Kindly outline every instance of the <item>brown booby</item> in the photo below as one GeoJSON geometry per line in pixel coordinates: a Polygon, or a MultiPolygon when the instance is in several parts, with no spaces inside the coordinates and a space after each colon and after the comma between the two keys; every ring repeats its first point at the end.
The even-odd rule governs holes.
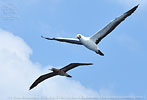
{"type": "Polygon", "coordinates": [[[41,76],[33,83],[29,89],[30,89],[30,90],[36,86],[41,82],[51,77],[58,75],[69,77],[73,77],[66,73],[66,72],[76,67],[84,65],[94,65],[91,63],[72,63],[60,69],[53,68],[49,70],[53,71],[52,72],[41,76]]]}

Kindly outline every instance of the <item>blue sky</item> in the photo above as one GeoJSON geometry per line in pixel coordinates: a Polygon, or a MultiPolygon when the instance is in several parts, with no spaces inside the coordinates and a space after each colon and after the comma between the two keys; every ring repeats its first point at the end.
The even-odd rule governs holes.
{"type": "MultiPolygon", "coordinates": [[[[108,90],[114,95],[139,95],[143,96],[147,94],[147,83],[146,74],[147,67],[146,58],[147,54],[146,37],[147,37],[146,30],[147,22],[146,24],[147,12],[146,1],[138,2],[137,0],[133,2],[127,2],[127,0],[121,1],[123,0],[104,0],[100,1],[96,0],[58,0],[30,0],[29,2],[16,0],[0,0],[1,8],[0,13],[1,11],[0,27],[1,29],[12,33],[16,36],[22,38],[25,42],[32,50],[33,54],[29,57],[33,63],[38,63],[43,68],[47,68],[48,64],[54,67],[62,67],[72,62],[91,62],[95,64],[92,66],[88,66],[77,68],[69,72],[74,78],[68,80],[75,80],[81,83],[82,85],[95,91],[97,91],[101,89],[108,90]],[[139,8],[129,17],[123,22],[110,34],[106,38],[102,40],[98,46],[105,55],[106,56],[102,57],[88,50],[84,47],[76,45],[56,42],[57,41],[48,41],[39,37],[42,35],[48,37],[67,37],[76,38],[75,36],[80,33],[85,36],[90,36],[106,25],[109,22],[113,19],[127,11],[138,4],[139,2],[140,4],[139,8]],[[10,9],[5,13],[4,13],[2,8],[6,7],[7,5],[10,9]]],[[[36,74],[36,79],[38,76],[36,74]]]]}

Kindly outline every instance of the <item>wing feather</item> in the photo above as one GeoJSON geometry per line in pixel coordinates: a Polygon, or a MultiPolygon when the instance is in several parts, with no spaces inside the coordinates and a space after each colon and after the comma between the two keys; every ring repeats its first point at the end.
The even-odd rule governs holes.
{"type": "Polygon", "coordinates": [[[72,63],[60,69],[61,70],[63,70],[65,72],[69,71],[69,70],[74,68],[78,66],[87,65],[94,65],[91,63],[72,63]]]}
{"type": "Polygon", "coordinates": [[[111,32],[123,21],[129,16],[137,9],[139,5],[136,6],[122,15],[116,18],[108,24],[102,29],[92,36],[91,39],[97,44],[106,36],[111,32]]]}
{"type": "Polygon", "coordinates": [[[30,90],[36,86],[41,82],[47,79],[48,78],[52,77],[58,74],[55,73],[53,72],[40,76],[36,81],[35,79],[35,82],[31,85],[30,90]]]}
{"type": "Polygon", "coordinates": [[[41,36],[43,38],[44,38],[48,40],[56,40],[56,41],[69,43],[81,45],[83,44],[77,39],[69,38],[59,38],[61,37],[55,38],[49,38],[41,36]]]}

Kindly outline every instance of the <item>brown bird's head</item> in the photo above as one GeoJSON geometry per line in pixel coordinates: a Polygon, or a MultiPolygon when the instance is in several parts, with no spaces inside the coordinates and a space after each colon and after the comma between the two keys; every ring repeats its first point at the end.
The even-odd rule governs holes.
{"type": "Polygon", "coordinates": [[[52,68],[50,69],[48,69],[54,72],[58,72],[59,70],[60,69],[52,68]]]}

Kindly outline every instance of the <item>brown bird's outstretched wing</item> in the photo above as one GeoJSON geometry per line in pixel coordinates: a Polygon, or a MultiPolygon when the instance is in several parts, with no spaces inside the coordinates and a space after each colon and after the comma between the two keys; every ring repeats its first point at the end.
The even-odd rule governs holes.
{"type": "Polygon", "coordinates": [[[46,74],[39,77],[31,86],[29,90],[30,90],[36,86],[41,82],[48,78],[52,77],[58,74],[55,73],[53,72],[46,74]]]}
{"type": "Polygon", "coordinates": [[[69,70],[74,68],[78,66],[87,65],[94,65],[91,63],[72,63],[60,69],[61,70],[63,70],[65,72],[69,71],[69,70]]]}
{"type": "Polygon", "coordinates": [[[111,32],[123,21],[129,16],[137,9],[139,5],[136,6],[122,15],[118,17],[113,20],[107,25],[102,29],[92,36],[91,39],[97,44],[106,36],[111,32]]]}
{"type": "Polygon", "coordinates": [[[77,39],[71,38],[59,38],[61,37],[55,38],[49,38],[41,36],[41,37],[46,39],[49,40],[56,40],[56,41],[69,43],[81,45],[83,44],[77,39]]]}

